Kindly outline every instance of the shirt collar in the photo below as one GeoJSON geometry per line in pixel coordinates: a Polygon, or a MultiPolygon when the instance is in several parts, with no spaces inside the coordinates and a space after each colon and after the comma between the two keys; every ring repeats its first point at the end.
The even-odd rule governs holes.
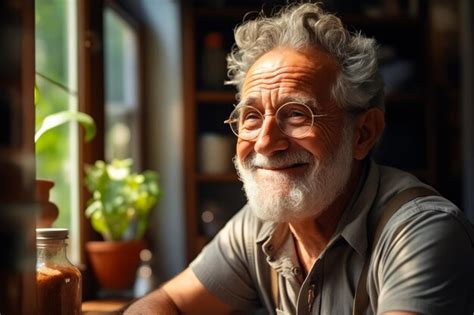
{"type": "Polygon", "coordinates": [[[277,223],[269,221],[264,221],[256,238],[256,243],[262,243],[266,241],[275,231],[277,227],[281,225],[281,223],[277,223]]]}
{"type": "Polygon", "coordinates": [[[351,201],[341,217],[335,232],[334,237],[340,236],[345,239],[348,244],[360,255],[365,257],[368,245],[367,230],[367,221],[368,215],[374,204],[378,191],[380,179],[380,173],[379,166],[371,159],[364,167],[356,192],[353,196],[351,201]]]}

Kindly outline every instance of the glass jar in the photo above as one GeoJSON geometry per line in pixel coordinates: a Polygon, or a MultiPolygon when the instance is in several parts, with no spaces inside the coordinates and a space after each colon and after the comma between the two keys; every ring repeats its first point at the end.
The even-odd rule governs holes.
{"type": "Polygon", "coordinates": [[[37,282],[37,301],[38,315],[77,315],[81,314],[81,295],[82,279],[80,271],[69,261],[66,255],[66,250],[68,234],[68,229],[60,228],[36,228],[37,252],[36,276],[37,282]]]}

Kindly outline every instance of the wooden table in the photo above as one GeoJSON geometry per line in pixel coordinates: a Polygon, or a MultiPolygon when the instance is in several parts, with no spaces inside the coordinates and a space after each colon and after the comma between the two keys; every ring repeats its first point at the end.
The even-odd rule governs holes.
{"type": "Polygon", "coordinates": [[[86,301],[82,303],[82,315],[111,315],[122,314],[122,312],[132,301],[128,299],[105,299],[103,300],[94,300],[86,301]]]}

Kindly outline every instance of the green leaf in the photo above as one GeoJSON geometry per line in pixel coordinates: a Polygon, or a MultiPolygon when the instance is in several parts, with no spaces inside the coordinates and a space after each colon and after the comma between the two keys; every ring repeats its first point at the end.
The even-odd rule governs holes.
{"type": "Polygon", "coordinates": [[[105,218],[100,211],[97,211],[92,214],[91,221],[92,226],[95,230],[103,235],[104,239],[109,240],[113,239],[112,238],[106,222],[105,218]]]}
{"type": "Polygon", "coordinates": [[[102,204],[100,201],[96,200],[97,201],[92,202],[86,209],[85,213],[86,217],[90,218],[93,214],[93,213],[97,211],[101,211],[102,209],[102,204]]]}
{"type": "Polygon", "coordinates": [[[48,116],[44,119],[39,129],[35,134],[35,143],[46,132],[60,125],[64,124],[68,122],[76,121],[82,125],[85,129],[85,135],[86,141],[91,140],[95,135],[96,131],[96,127],[94,121],[92,117],[84,113],[75,111],[60,111],[62,112],[55,113],[48,116]]]}
{"type": "Polygon", "coordinates": [[[119,240],[128,239],[137,239],[143,236],[146,230],[150,210],[156,203],[161,193],[159,188],[158,179],[158,174],[153,171],[145,171],[141,173],[132,172],[133,161],[130,158],[125,160],[115,160],[110,163],[106,163],[102,161],[96,161],[94,165],[86,165],[86,186],[92,194],[86,214],[91,220],[95,230],[103,235],[105,239],[119,240]],[[101,205],[95,205],[96,202],[101,205]]]}

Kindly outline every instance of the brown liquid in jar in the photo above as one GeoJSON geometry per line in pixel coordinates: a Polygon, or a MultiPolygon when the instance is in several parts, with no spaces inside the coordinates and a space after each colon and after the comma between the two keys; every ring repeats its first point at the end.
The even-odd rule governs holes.
{"type": "Polygon", "coordinates": [[[53,265],[46,266],[42,266],[37,269],[37,301],[38,315],[80,315],[81,311],[81,285],[80,281],[81,275],[76,269],[53,265]]]}

